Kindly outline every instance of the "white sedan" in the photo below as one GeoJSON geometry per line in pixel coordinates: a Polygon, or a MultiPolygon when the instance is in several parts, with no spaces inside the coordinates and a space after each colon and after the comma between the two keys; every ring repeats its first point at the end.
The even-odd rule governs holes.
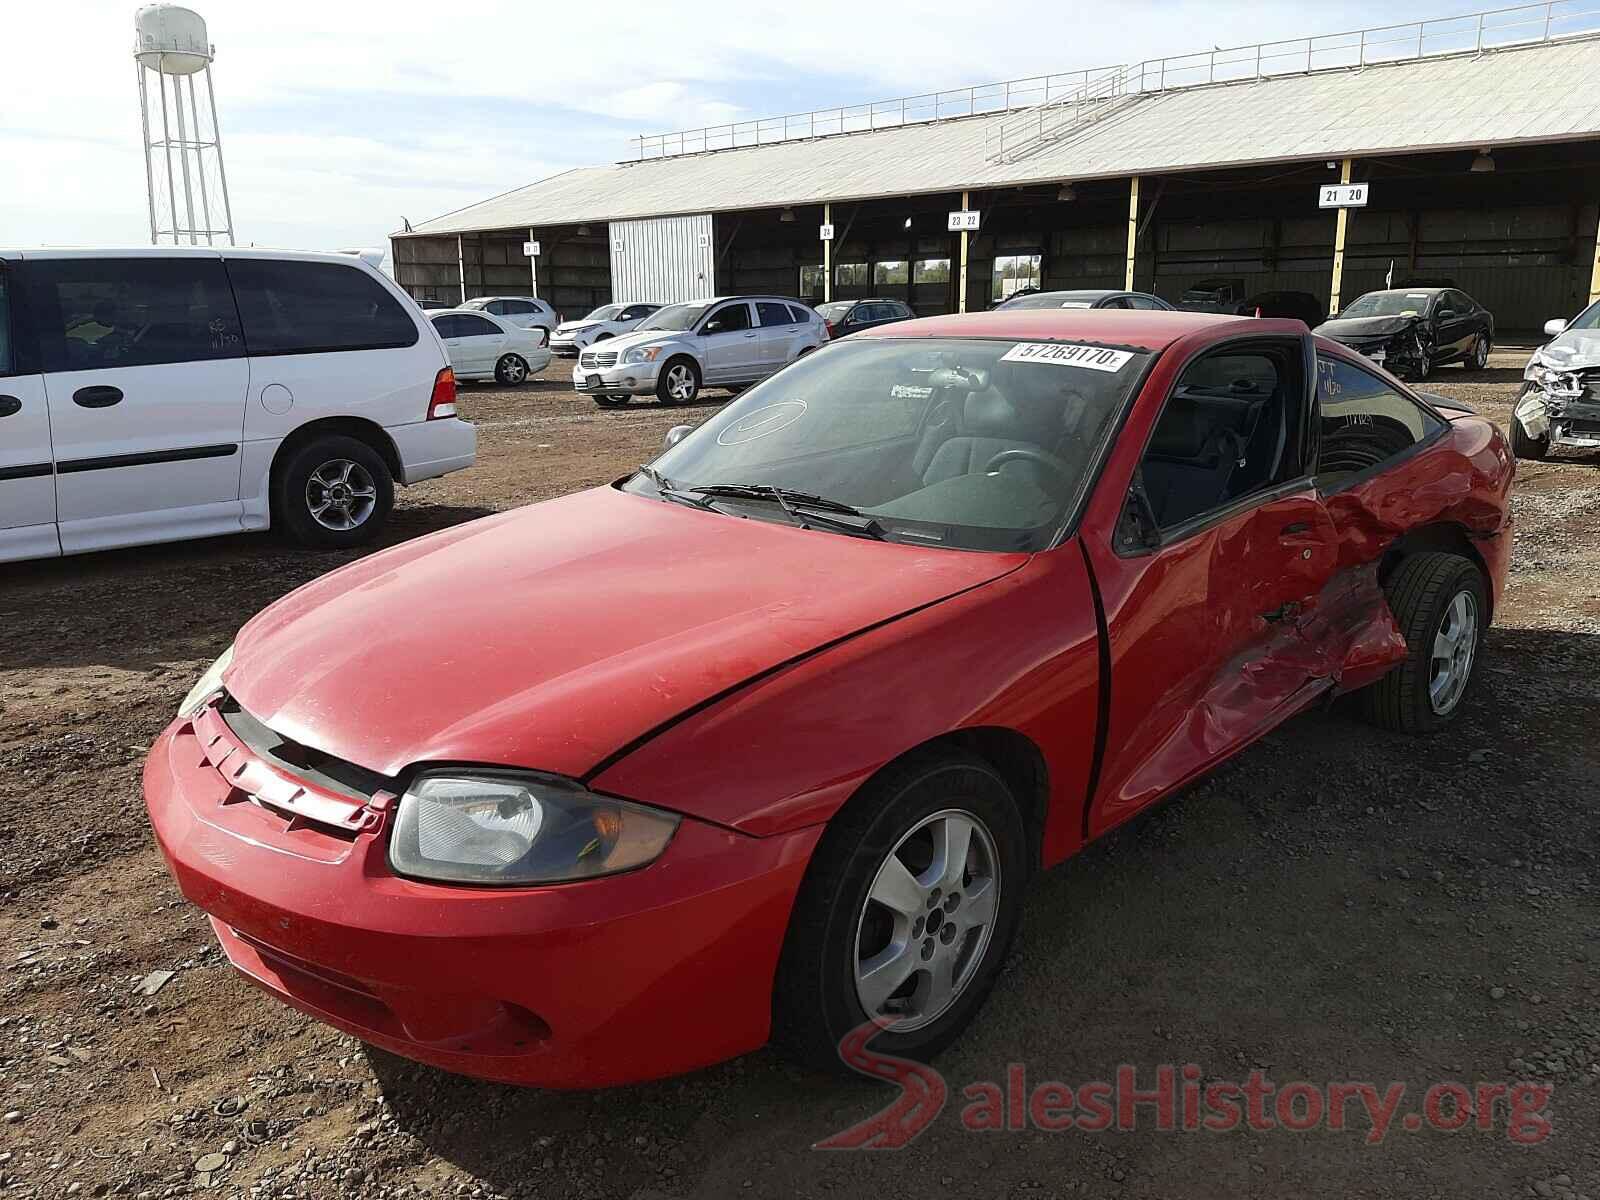
{"type": "Polygon", "coordinates": [[[645,318],[658,310],[659,305],[646,303],[614,304],[601,305],[580,320],[563,323],[556,327],[551,342],[551,348],[558,357],[576,358],[582,350],[597,342],[631,331],[645,318]]]}
{"type": "Polygon", "coordinates": [[[509,386],[521,384],[531,375],[544,369],[551,361],[551,352],[544,344],[545,332],[538,328],[526,329],[486,312],[455,309],[431,312],[427,315],[444,342],[453,371],[458,380],[496,381],[509,386]]]}

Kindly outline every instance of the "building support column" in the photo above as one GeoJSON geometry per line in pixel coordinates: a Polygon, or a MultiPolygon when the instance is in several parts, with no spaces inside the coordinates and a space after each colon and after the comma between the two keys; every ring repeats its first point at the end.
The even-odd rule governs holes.
{"type": "Polygon", "coordinates": [[[463,235],[458,234],[458,267],[459,293],[459,302],[464,305],[466,298],[466,292],[464,262],[464,246],[463,235]]]}
{"type": "MultiPolygon", "coordinates": [[[[823,299],[825,303],[832,300],[833,273],[831,247],[833,243],[831,238],[823,241],[824,269],[824,280],[823,299]]],[[[831,212],[831,203],[825,203],[823,211],[823,224],[831,225],[832,221],[831,212]]]]}
{"type": "Polygon", "coordinates": [[[1140,200],[1140,178],[1134,175],[1130,180],[1129,208],[1125,272],[1125,290],[1130,291],[1134,290],[1137,242],[1139,230],[1140,200]]]}
{"type": "MultiPolygon", "coordinates": [[[[1336,316],[1341,307],[1341,292],[1349,209],[1341,206],[1337,211],[1329,312],[1330,317],[1336,316]]],[[[1341,167],[1341,184],[1351,183],[1352,163],[1351,158],[1344,158],[1341,167]]]]}
{"type": "MultiPolygon", "coordinates": [[[[530,255],[531,294],[534,298],[538,298],[537,255],[530,255]]],[[[528,240],[531,242],[535,240],[534,230],[531,227],[528,231],[528,240]]]]}
{"type": "Polygon", "coordinates": [[[1591,304],[1600,300],[1600,222],[1597,222],[1594,262],[1591,277],[1589,300],[1591,304]]]}
{"type": "MultiPolygon", "coordinates": [[[[969,248],[969,232],[963,228],[960,233],[958,298],[957,311],[964,314],[967,310],[969,248]]],[[[962,211],[967,211],[969,206],[969,192],[963,191],[961,201],[962,211]]]]}

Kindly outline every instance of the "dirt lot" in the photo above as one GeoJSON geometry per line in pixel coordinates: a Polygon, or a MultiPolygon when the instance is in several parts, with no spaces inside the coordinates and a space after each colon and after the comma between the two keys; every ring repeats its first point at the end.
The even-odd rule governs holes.
{"type": "MultiPolygon", "coordinates": [[[[141,756],[195,676],[260,606],[351,556],[301,553],[256,536],[0,568],[0,1190],[9,1197],[124,1196],[145,1200],[204,1189],[223,1196],[530,1196],[919,1195],[932,1197],[1600,1195],[1600,791],[1600,464],[1522,465],[1512,591],[1486,643],[1480,688],[1449,732],[1427,742],[1376,733],[1337,710],[1300,717],[1215,776],[1036,881],[1016,955],[975,1030],[938,1061],[952,1099],[923,1137],[897,1153],[824,1153],[811,1144],[883,1105],[886,1089],[808,1076],[765,1052],[678,1081],[591,1095],[560,1095],[477,1084],[381,1056],[264,998],[228,971],[198,915],[178,899],[148,835],[138,784],[141,756]],[[1364,1117],[1341,1132],[1160,1132],[1146,1110],[1135,1132],[963,1132],[963,1085],[1004,1076],[1014,1061],[1034,1080],[1108,1080],[1129,1063],[1147,1088],[1160,1064],[1198,1063],[1207,1079],[1404,1081],[1409,1091],[1383,1144],[1369,1145],[1364,1117]],[[1492,1132],[1404,1128],[1431,1082],[1521,1080],[1553,1083],[1550,1136],[1526,1147],[1507,1138],[1502,1111],[1492,1132]],[[176,974],[150,996],[135,986],[157,970],[176,974]]],[[[669,426],[716,409],[599,411],[550,374],[517,391],[467,390],[462,407],[483,432],[478,468],[406,492],[387,535],[391,541],[611,479],[651,455],[669,426]]],[[[1431,385],[1504,421],[1524,354],[1504,352],[1482,376],[1446,367],[1431,385]]]]}

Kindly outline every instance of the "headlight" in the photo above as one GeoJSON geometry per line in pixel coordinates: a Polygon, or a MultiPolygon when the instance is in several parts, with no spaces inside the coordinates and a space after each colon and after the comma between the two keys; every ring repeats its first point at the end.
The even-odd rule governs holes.
{"type": "Polygon", "coordinates": [[[527,885],[584,879],[625,871],[648,864],[664,851],[680,821],[677,816],[591,793],[571,781],[528,773],[451,771],[421,775],[401,798],[389,849],[389,864],[399,874],[423,879],[476,884],[527,885]]]}
{"type": "Polygon", "coordinates": [[[222,676],[233,659],[234,647],[231,643],[201,676],[179,706],[178,715],[182,717],[190,717],[218,692],[222,687],[222,676]]]}
{"type": "Polygon", "coordinates": [[[665,347],[659,346],[649,346],[630,349],[625,353],[622,361],[626,364],[634,364],[654,361],[665,347]]]}
{"type": "Polygon", "coordinates": [[[1523,376],[1525,380],[1533,382],[1548,392],[1575,396],[1582,393],[1583,385],[1575,374],[1548,365],[1535,356],[1526,367],[1523,376]]]}

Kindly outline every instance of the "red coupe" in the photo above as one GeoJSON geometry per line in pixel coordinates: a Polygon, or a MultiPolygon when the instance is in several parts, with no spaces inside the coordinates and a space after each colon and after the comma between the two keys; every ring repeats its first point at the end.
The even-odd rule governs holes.
{"type": "Polygon", "coordinates": [[[844,1034],[875,1017],[882,1051],[926,1057],[956,1037],[986,998],[1018,926],[1026,881],[1315,703],[1345,692],[1390,730],[1434,731],[1459,711],[1506,573],[1512,456],[1492,423],[1419,394],[1298,322],[1158,312],[1020,310],[899,323],[821,349],[754,388],[618,483],[476,521],[375,554],[303,587],[248,622],[152,748],[143,780],[154,831],[185,896],[206,911],[232,964],[274,996],[372,1044],[461,1073],[518,1083],[588,1088],[680,1073],[776,1041],[805,1061],[835,1066],[844,1034]]]}

